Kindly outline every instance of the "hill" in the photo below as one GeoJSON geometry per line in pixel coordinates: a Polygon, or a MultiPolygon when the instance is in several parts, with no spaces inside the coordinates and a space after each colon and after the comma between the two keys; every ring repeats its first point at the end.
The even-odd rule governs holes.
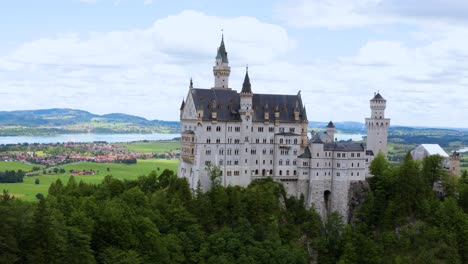
{"type": "Polygon", "coordinates": [[[78,133],[152,133],[156,132],[163,133],[177,133],[179,130],[179,122],[175,122],[158,120],[148,120],[144,118],[136,116],[119,113],[114,113],[102,115],[93,114],[82,110],[53,108],[55,109],[28,110],[12,111],[0,111],[0,136],[31,135],[57,134],[78,133]]]}

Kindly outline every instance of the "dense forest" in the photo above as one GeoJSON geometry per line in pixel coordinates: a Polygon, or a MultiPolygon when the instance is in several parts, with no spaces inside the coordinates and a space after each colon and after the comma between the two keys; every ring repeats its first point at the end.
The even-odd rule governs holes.
{"type": "Polygon", "coordinates": [[[422,164],[416,162],[408,155],[400,167],[392,167],[381,155],[372,163],[371,170],[374,176],[370,181],[366,200],[354,214],[352,223],[346,224],[339,215],[331,213],[324,224],[314,209],[305,209],[303,198],[287,197],[282,186],[269,179],[259,180],[246,187],[221,187],[214,176],[212,188],[204,193],[198,190],[192,194],[185,179],[177,178],[172,171],[165,170],[159,175],[152,173],[132,181],[123,181],[109,176],[99,185],[86,184],[71,176],[66,184],[58,180],[49,187],[49,195],[33,203],[14,199],[5,191],[0,198],[0,263],[230,263],[423,263],[468,263],[468,176],[466,172],[459,179],[449,177],[440,167],[437,156],[426,159],[422,164]],[[433,183],[441,181],[445,191],[443,196],[437,196],[432,190],[433,183]]]}

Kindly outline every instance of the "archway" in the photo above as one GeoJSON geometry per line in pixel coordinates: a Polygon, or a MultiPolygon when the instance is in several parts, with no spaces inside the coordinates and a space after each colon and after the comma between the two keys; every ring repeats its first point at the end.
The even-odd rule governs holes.
{"type": "Polygon", "coordinates": [[[325,190],[324,193],[324,202],[326,213],[326,215],[328,215],[330,207],[331,193],[331,191],[327,190],[325,190]]]}

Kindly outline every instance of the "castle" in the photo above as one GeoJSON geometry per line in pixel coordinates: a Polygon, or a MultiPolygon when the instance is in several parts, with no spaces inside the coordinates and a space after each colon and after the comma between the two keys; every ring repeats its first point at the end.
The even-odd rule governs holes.
{"type": "Polygon", "coordinates": [[[351,182],[364,181],[369,175],[368,166],[376,154],[380,152],[387,153],[387,133],[391,120],[385,117],[386,100],[378,93],[370,100],[371,117],[365,119],[367,130],[367,146],[361,143],[351,142],[337,142],[334,135],[336,131],[334,125],[330,120],[325,133],[313,133],[309,139],[307,131],[308,121],[306,110],[299,91],[296,95],[258,94],[253,92],[247,67],[241,93],[229,87],[229,78],[231,70],[223,37],[213,67],[214,87],[209,89],[195,88],[191,79],[187,97],[183,100],[180,110],[181,132],[181,156],[178,171],[178,175],[187,179],[193,190],[199,186],[205,191],[210,187],[211,181],[206,169],[207,165],[216,165],[222,170],[221,181],[222,186],[235,185],[247,186],[252,180],[270,177],[284,185],[288,194],[299,197],[303,195],[308,207],[313,206],[324,219],[330,212],[337,211],[346,218],[348,214],[348,200],[351,182]]]}

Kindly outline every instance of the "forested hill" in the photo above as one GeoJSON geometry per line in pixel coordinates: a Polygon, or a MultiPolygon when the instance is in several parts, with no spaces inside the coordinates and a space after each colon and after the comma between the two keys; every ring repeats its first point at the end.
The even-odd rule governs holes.
{"type": "Polygon", "coordinates": [[[150,120],[136,116],[118,113],[114,113],[102,115],[93,114],[87,111],[72,109],[57,109],[28,110],[14,111],[0,111],[0,136],[13,135],[32,135],[49,134],[72,133],[86,133],[90,132],[97,133],[150,133],[154,132],[167,133],[179,133],[179,122],[172,121],[150,120]]]}
{"type": "Polygon", "coordinates": [[[441,165],[439,156],[431,156],[421,164],[414,161],[407,155],[401,167],[394,167],[388,164],[383,155],[379,155],[369,168],[375,176],[369,180],[369,187],[363,199],[353,201],[354,210],[350,225],[336,213],[331,213],[324,224],[313,208],[305,208],[304,197],[288,197],[282,185],[269,178],[255,181],[246,187],[220,185],[219,175],[212,177],[212,188],[205,193],[200,191],[192,192],[186,180],[167,170],[158,175],[154,172],[130,181],[106,176],[102,183],[97,185],[77,181],[72,175],[66,184],[59,179],[49,187],[49,196],[37,195],[39,202],[26,202],[11,198],[7,192],[0,196],[0,263],[130,263],[134,264],[153,263],[246,263],[285,264],[318,263],[322,264],[371,263],[391,264],[396,263],[434,264],[439,263],[468,263],[468,173],[456,178],[447,175],[441,165]],[[433,183],[439,179],[445,189],[445,196],[437,196],[432,189],[433,183]]]}

